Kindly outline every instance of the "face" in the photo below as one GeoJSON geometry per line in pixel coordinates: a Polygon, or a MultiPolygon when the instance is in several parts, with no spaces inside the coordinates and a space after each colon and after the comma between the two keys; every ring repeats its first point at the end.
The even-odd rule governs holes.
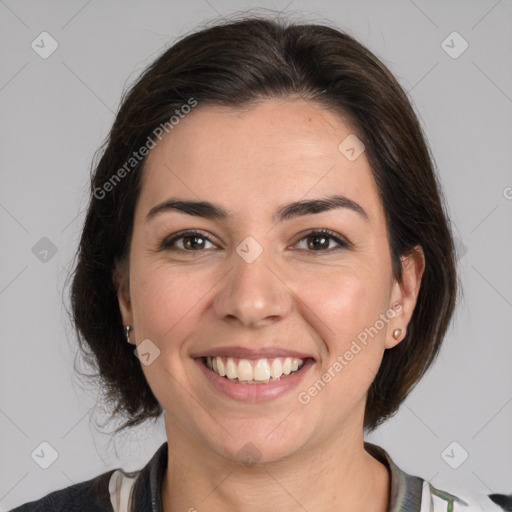
{"type": "Polygon", "coordinates": [[[402,340],[413,310],[421,277],[422,261],[418,257],[403,259],[404,279],[398,284],[393,275],[383,207],[364,152],[357,157],[343,141],[355,131],[336,114],[301,99],[266,100],[244,111],[199,105],[151,150],[144,170],[143,185],[135,211],[129,268],[119,271],[119,303],[124,323],[135,327],[131,338],[149,354],[142,368],[154,394],[164,408],[168,439],[182,439],[216,456],[232,459],[248,456],[264,461],[275,461],[345,439],[361,438],[366,394],[380,366],[384,351],[402,340]],[[184,202],[207,202],[216,207],[202,205],[187,208],[184,202]],[[304,203],[333,199],[313,207],[304,203]],[[394,329],[403,329],[397,341],[392,335],[394,329]]]}

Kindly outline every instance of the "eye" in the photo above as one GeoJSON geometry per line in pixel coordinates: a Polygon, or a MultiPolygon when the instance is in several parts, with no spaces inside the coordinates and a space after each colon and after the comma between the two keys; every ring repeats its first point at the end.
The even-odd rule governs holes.
{"type": "Polygon", "coordinates": [[[176,235],[171,238],[165,239],[159,244],[159,250],[180,250],[190,252],[196,252],[200,250],[207,249],[204,244],[209,243],[213,245],[211,241],[203,234],[197,231],[191,231],[182,233],[176,235]]]}
{"type": "Polygon", "coordinates": [[[350,244],[345,240],[332,231],[325,229],[315,230],[308,233],[298,242],[306,241],[306,249],[310,252],[318,252],[322,251],[331,252],[341,248],[346,249],[350,247],[350,244]],[[330,247],[330,242],[334,242],[338,244],[339,247],[330,247]]]}
{"type": "MultiPolygon", "coordinates": [[[[215,246],[206,235],[198,231],[190,231],[177,234],[160,242],[158,250],[175,250],[187,252],[197,252],[214,247],[215,246]],[[208,242],[212,247],[207,247],[208,242]]],[[[306,241],[306,251],[311,252],[332,252],[339,249],[346,249],[350,247],[350,244],[336,233],[326,229],[309,231],[296,245],[306,241]],[[331,247],[331,241],[338,245],[338,247],[331,247]]]]}

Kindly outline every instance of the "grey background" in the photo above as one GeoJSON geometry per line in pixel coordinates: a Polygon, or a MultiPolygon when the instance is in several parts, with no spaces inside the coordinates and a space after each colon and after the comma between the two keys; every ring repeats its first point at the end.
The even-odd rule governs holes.
{"type": "MultiPolygon", "coordinates": [[[[66,313],[67,298],[62,299],[64,282],[75,250],[84,212],[91,159],[110,129],[123,89],[168,45],[203,22],[254,6],[282,10],[308,21],[330,20],[362,41],[386,63],[410,95],[431,145],[462,251],[459,266],[464,295],[438,361],[405,402],[398,414],[367,439],[384,447],[402,469],[448,489],[459,486],[483,492],[512,492],[512,339],[509,328],[512,315],[512,154],[512,4],[511,0],[453,1],[400,0],[380,1],[276,1],[192,0],[185,2],[58,1],[49,2],[0,0],[0,92],[2,161],[0,199],[1,250],[0,255],[0,315],[2,340],[0,421],[1,437],[0,509],[5,510],[49,492],[95,476],[112,468],[140,469],[165,439],[162,420],[115,439],[94,426],[105,416],[95,407],[98,391],[83,388],[74,376],[73,361],[76,345],[66,313]],[[42,469],[30,455],[44,440],[54,447],[59,456],[48,469],[42,469]],[[30,45],[45,30],[60,46],[51,56],[43,60],[30,45]],[[457,58],[450,57],[441,44],[455,30],[470,46],[457,58]],[[461,465],[465,449],[469,456],[461,465]],[[43,253],[53,244],[54,252],[43,253]]],[[[462,49],[461,40],[447,40],[453,51],[462,49]]]]}

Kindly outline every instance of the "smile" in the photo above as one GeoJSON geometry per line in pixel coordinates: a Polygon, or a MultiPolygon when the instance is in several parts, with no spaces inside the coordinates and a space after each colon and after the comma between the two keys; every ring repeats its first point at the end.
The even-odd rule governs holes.
{"type": "Polygon", "coordinates": [[[255,404],[274,400],[284,396],[294,391],[298,392],[304,387],[301,383],[316,365],[316,359],[309,354],[275,346],[255,349],[238,346],[212,347],[201,353],[191,354],[193,361],[200,372],[205,378],[202,385],[207,382],[209,390],[224,397],[238,401],[255,404]]]}
{"type": "Polygon", "coordinates": [[[287,376],[300,370],[304,365],[304,360],[299,358],[285,357],[254,359],[250,359],[230,357],[208,356],[202,358],[205,365],[216,374],[229,380],[241,384],[266,384],[280,380],[282,376],[287,376]]]}

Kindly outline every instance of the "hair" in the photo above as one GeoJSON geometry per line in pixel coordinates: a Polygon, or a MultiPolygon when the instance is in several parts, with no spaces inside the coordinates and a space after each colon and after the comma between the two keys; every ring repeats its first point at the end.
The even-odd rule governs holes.
{"type": "Polygon", "coordinates": [[[140,193],[146,157],[132,160],[160,126],[169,126],[170,117],[192,98],[200,105],[223,106],[242,109],[268,99],[298,97],[319,105],[349,120],[362,142],[384,209],[394,277],[401,281],[401,258],[411,254],[419,244],[425,256],[425,267],[415,308],[404,339],[393,348],[385,350],[380,368],[368,391],[363,426],[369,432],[393,415],[436,358],[454,310],[457,287],[454,247],[448,216],[432,157],[418,120],[406,94],[391,73],[377,57],[351,36],[332,27],[319,24],[304,24],[258,16],[244,16],[240,19],[226,20],[187,35],[166,50],[148,67],[124,95],[117,115],[91,176],[89,204],[77,252],[71,290],[72,319],[82,355],[97,370],[91,377],[100,381],[103,397],[112,412],[110,418],[123,414],[127,419],[114,433],[160,415],[164,411],[149,386],[131,344],[126,343],[113,275],[116,262],[128,262],[135,206],[140,193]]]}

